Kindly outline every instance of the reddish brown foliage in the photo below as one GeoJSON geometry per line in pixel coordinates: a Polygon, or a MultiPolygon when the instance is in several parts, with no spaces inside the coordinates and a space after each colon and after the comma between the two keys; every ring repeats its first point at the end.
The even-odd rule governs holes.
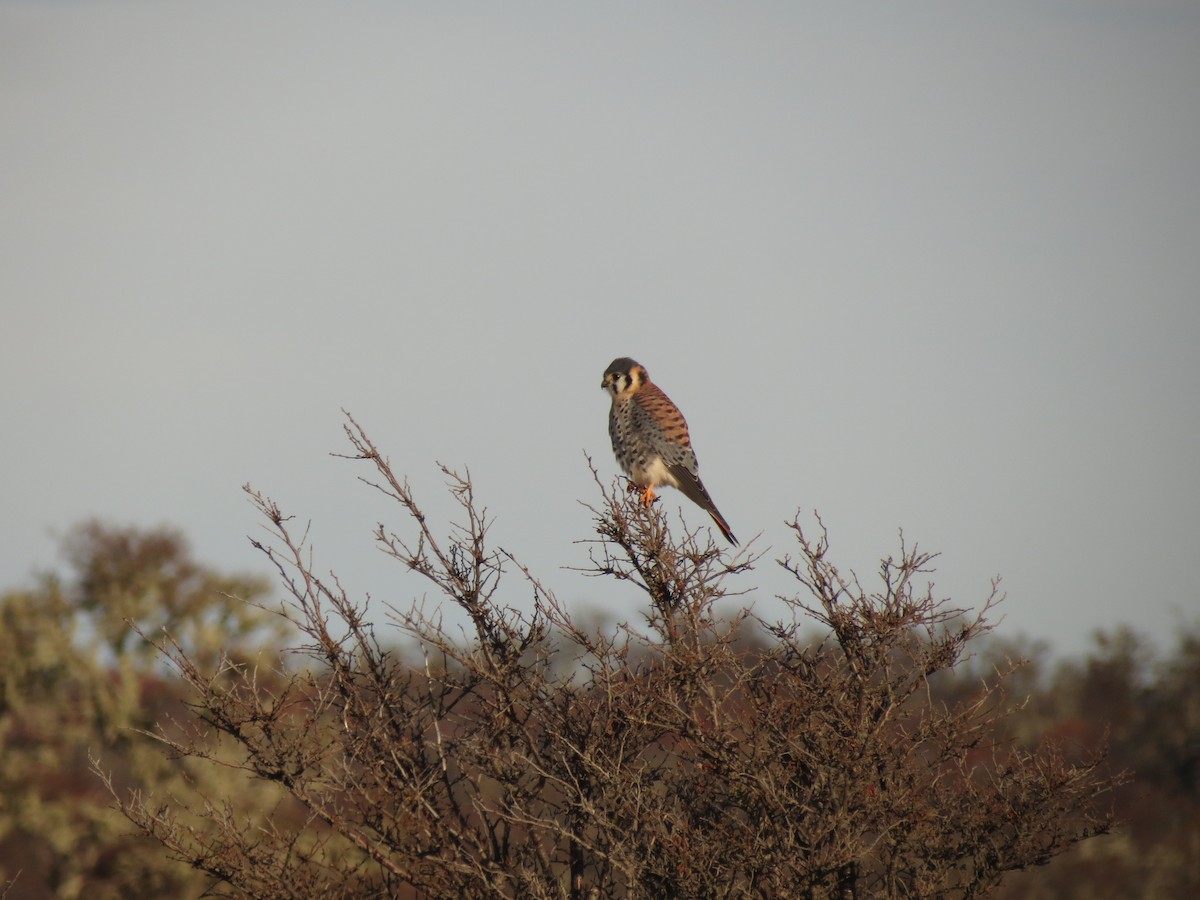
{"type": "Polygon", "coordinates": [[[277,540],[260,548],[276,566],[291,597],[285,613],[306,636],[310,669],[282,680],[237,663],[204,670],[178,644],[161,647],[193,689],[198,719],[230,741],[224,747],[187,735],[162,735],[175,753],[233,766],[280,786],[296,814],[252,826],[215,799],[200,825],[137,793],[123,805],[131,820],[188,863],[212,874],[218,890],[264,897],[404,896],[463,897],[974,897],[994,887],[1006,872],[1038,865],[1112,825],[1106,794],[1118,780],[1104,774],[1100,749],[1068,757],[1054,741],[1026,749],[1007,738],[1003,669],[957,700],[940,700],[935,681],[960,663],[968,644],[986,632],[990,599],[974,617],[946,607],[922,583],[932,557],[911,546],[882,562],[879,585],[870,591],[832,565],[824,529],[813,538],[795,521],[796,557],[781,561],[802,587],[783,622],[761,622],[748,610],[727,621],[714,608],[756,559],[732,557],[692,533],[674,539],[663,515],[602,487],[590,573],[635,584],[646,596],[645,628],[583,626],[540,582],[505,553],[490,550],[469,479],[446,470],[463,518],[443,539],[353,420],[347,430],[357,457],[374,466],[379,487],[411,516],[414,536],[405,540],[380,526],[376,540],[398,562],[427,579],[472,624],[471,640],[457,643],[421,605],[396,612],[401,629],[420,640],[425,662],[415,666],[381,644],[363,606],[316,572],[277,504],[253,493],[277,540]],[[522,611],[501,603],[499,589],[505,567],[520,570],[533,603],[522,611]],[[770,638],[751,638],[754,624],[770,638]]]}

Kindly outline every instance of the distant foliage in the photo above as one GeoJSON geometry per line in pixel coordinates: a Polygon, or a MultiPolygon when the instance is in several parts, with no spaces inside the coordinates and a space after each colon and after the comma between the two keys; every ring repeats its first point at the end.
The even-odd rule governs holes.
{"type": "Polygon", "coordinates": [[[1047,734],[1068,748],[1109,740],[1112,763],[1132,772],[1132,781],[1115,787],[1115,807],[1123,827],[1031,875],[1007,880],[996,897],[1012,900],[1105,897],[1143,898],[1147,900],[1200,897],[1200,628],[1195,624],[1181,631],[1171,655],[1158,659],[1152,647],[1127,628],[1096,635],[1096,647],[1086,659],[1062,663],[1033,696],[1028,713],[1019,719],[1025,741],[1032,733],[1047,734]]]}
{"type": "Polygon", "coordinates": [[[130,630],[130,623],[167,625],[189,655],[212,666],[230,652],[249,662],[259,645],[285,640],[282,620],[235,598],[262,599],[269,587],[262,579],[222,576],[194,562],[181,535],[168,529],[138,530],[87,522],[70,531],[64,541],[69,579],[46,576],[32,589],[6,592],[0,599],[0,895],[9,900],[29,898],[113,898],[198,896],[210,879],[169,859],[155,842],[132,834],[129,824],[113,812],[111,792],[89,770],[89,754],[104,752],[111,785],[123,792],[134,785],[166,797],[196,791],[240,797],[248,807],[259,809],[266,792],[225,770],[181,764],[164,756],[161,745],[139,731],[166,726],[185,715],[182,682],[169,677],[154,649],[130,630]]]}

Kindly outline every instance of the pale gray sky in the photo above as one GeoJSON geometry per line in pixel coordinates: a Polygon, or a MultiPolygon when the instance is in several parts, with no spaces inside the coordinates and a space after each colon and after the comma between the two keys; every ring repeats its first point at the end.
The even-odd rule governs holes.
{"type": "MultiPolygon", "coordinates": [[[[980,602],[994,573],[1005,577],[1004,633],[1037,636],[1068,652],[1083,648],[1092,629],[1130,623],[1163,641],[1200,611],[1195,571],[1200,472],[1200,3],[1150,1],[479,4],[196,2],[0,2],[0,417],[0,587],[15,586],[54,561],[54,534],[86,516],[183,528],[201,558],[222,567],[266,571],[244,537],[259,527],[239,488],[249,480],[313,526],[318,562],[379,599],[402,602],[426,590],[369,545],[373,523],[405,524],[328,451],[343,451],[339,407],[352,410],[439,520],[449,511],[433,461],[470,465],[499,543],[530,564],[567,600],[631,615],[639,596],[560,568],[584,563],[592,488],[582,452],[614,474],[599,376],[615,356],[636,357],[687,413],[707,486],[737,533],[781,554],[792,549],[783,520],[817,508],[830,528],[835,560],[870,576],[898,533],[943,553],[937,586],[965,606],[980,602]]],[[[745,580],[765,607],[787,584],[771,562],[745,580]]],[[[697,525],[707,517],[669,491],[666,503],[697,525]]],[[[514,577],[509,602],[525,604],[528,593],[514,577]]]]}

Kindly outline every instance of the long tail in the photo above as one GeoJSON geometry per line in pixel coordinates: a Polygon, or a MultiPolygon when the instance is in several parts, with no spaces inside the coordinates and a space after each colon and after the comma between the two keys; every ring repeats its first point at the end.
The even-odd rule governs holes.
{"type": "Polygon", "coordinates": [[[690,499],[710,514],[714,522],[725,538],[734,546],[738,546],[738,542],[725,519],[720,513],[697,475],[678,465],[671,470],[679,483],[679,489],[690,499]]]}

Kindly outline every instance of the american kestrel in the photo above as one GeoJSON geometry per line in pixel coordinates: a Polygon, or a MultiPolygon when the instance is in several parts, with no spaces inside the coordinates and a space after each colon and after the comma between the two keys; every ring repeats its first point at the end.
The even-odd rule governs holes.
{"type": "Polygon", "coordinates": [[[738,542],[700,480],[696,456],[692,448],[686,421],[678,408],[657,385],[651,381],[645,368],[630,358],[617,358],[605,370],[601,387],[612,396],[609,430],[615,456],[620,466],[636,486],[643,489],[642,501],[649,506],[655,499],[654,488],[665,485],[678,489],[709,514],[726,539],[735,546],[738,542]]]}

